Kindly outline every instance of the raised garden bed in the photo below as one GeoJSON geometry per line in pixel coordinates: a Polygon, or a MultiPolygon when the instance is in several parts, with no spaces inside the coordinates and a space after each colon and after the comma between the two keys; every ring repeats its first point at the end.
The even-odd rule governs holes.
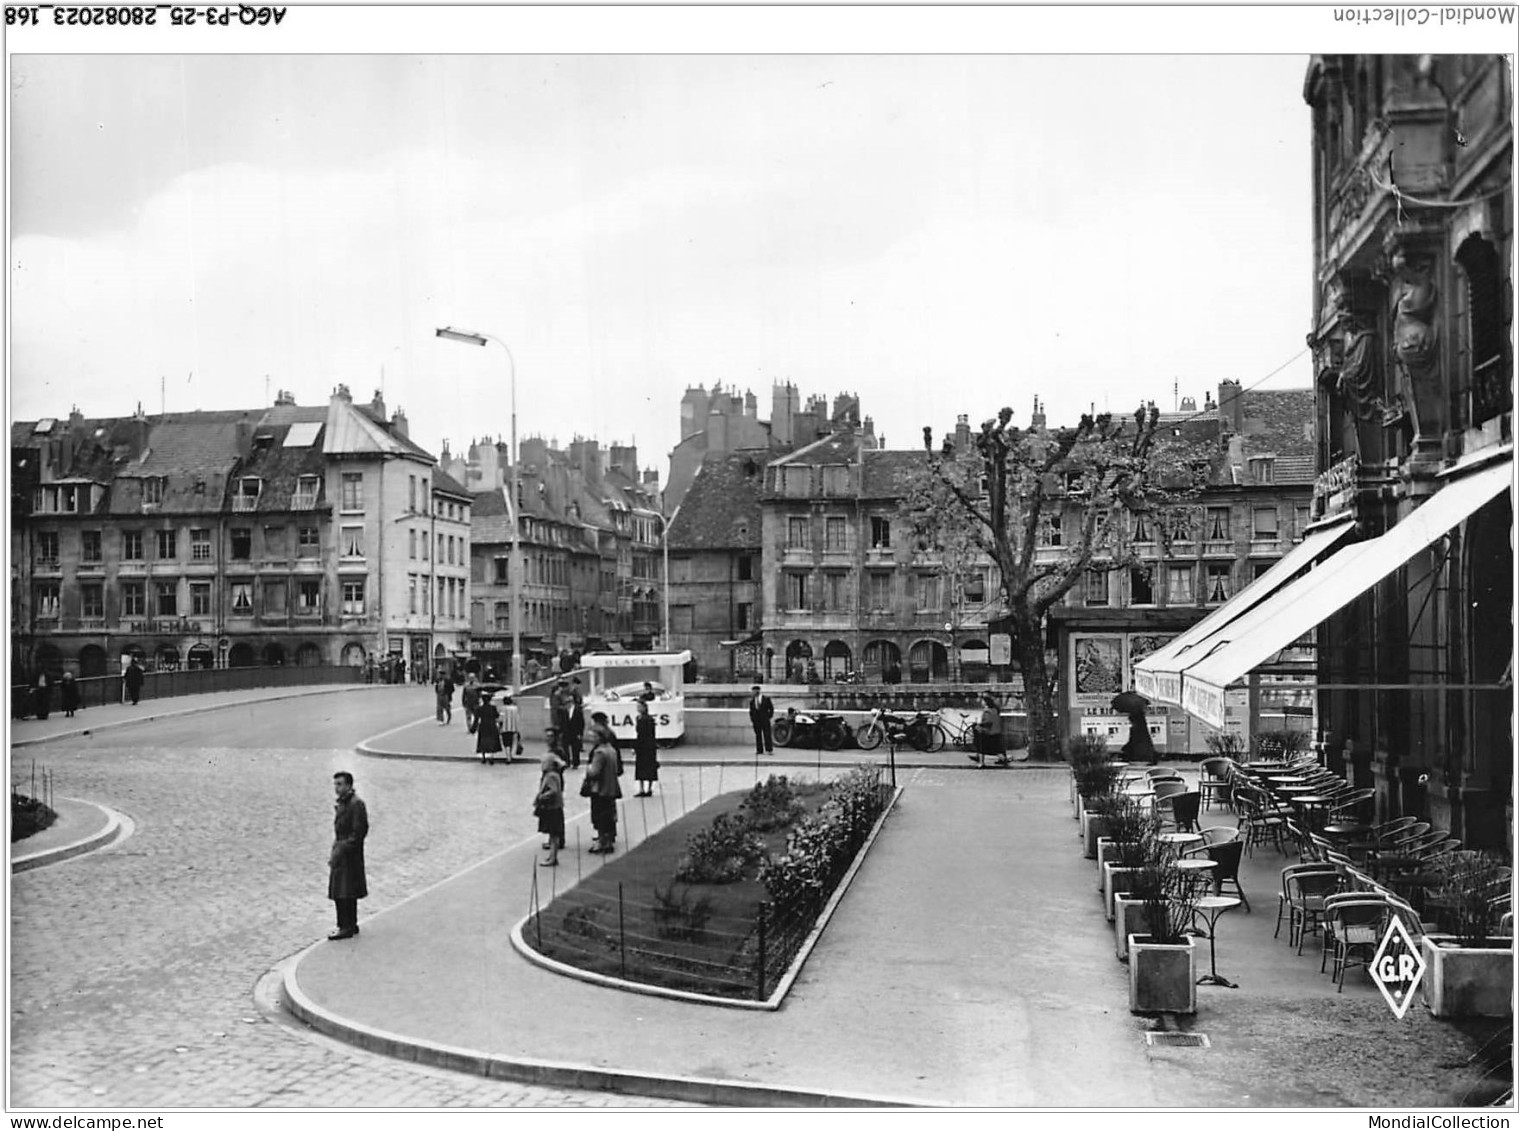
{"type": "Polygon", "coordinates": [[[744,821],[750,790],[725,794],[688,813],[625,854],[615,857],[522,924],[522,941],[546,957],[588,972],[664,988],[744,1001],[764,1001],[772,994],[883,810],[889,793],[876,772],[850,771],[848,787],[792,782],[796,805],[787,822],[768,829],[744,821]],[[684,870],[690,875],[694,838],[719,839],[734,849],[709,858],[709,874],[737,875],[731,882],[690,882],[675,878],[684,870]],[[770,861],[769,887],[764,881],[765,860],[770,861]],[[738,863],[710,867],[725,857],[738,863]]]}

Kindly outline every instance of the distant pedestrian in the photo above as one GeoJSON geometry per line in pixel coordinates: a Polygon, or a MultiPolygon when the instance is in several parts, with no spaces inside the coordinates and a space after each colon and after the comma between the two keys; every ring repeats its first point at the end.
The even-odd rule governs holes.
{"type": "Polygon", "coordinates": [[[80,687],[72,671],[66,671],[63,675],[60,690],[60,705],[66,716],[70,718],[74,717],[76,711],[80,709],[80,687]]]}
{"type": "Polygon", "coordinates": [[[502,749],[499,725],[500,713],[496,706],[491,700],[492,693],[487,691],[482,694],[480,704],[477,710],[476,751],[480,758],[482,764],[494,764],[496,754],[500,753],[502,749]]]}
{"type": "Polygon", "coordinates": [[[38,720],[44,720],[48,718],[50,712],[51,686],[45,671],[39,675],[31,691],[32,710],[38,720]]]}
{"type": "Polygon", "coordinates": [[[1001,732],[1001,715],[1000,708],[993,696],[989,693],[983,696],[983,704],[975,734],[978,751],[977,761],[984,766],[988,758],[995,757],[999,765],[1008,765],[1008,759],[1003,745],[1003,736],[1001,732]]]}
{"type": "Polygon", "coordinates": [[[623,796],[618,779],[622,771],[620,754],[615,736],[608,725],[606,714],[595,711],[589,733],[592,742],[590,764],[586,772],[586,781],[591,803],[591,820],[597,836],[597,842],[588,852],[599,854],[611,854],[615,847],[617,821],[616,802],[623,796]]]}
{"type": "Polygon", "coordinates": [[[756,754],[773,754],[774,750],[771,726],[774,713],[774,702],[764,693],[759,685],[754,685],[751,689],[751,698],[749,702],[749,715],[755,736],[756,754]]]}
{"type": "Polygon", "coordinates": [[[461,691],[461,704],[464,711],[468,733],[475,734],[477,726],[477,713],[480,702],[481,692],[481,686],[475,671],[467,673],[465,682],[461,691]]]}
{"type": "Polygon", "coordinates": [[[436,706],[437,720],[440,724],[446,725],[451,722],[454,685],[447,671],[440,671],[434,684],[436,699],[436,706]]]}
{"type": "Polygon", "coordinates": [[[357,923],[357,900],[367,897],[364,855],[364,843],[369,830],[366,805],[354,792],[354,780],[351,773],[340,771],[333,775],[335,795],[334,841],[329,858],[329,897],[335,904],[337,929],[328,935],[329,940],[348,939],[360,933],[357,923]]]}
{"type": "Polygon", "coordinates": [[[404,657],[397,657],[395,664],[395,678],[394,682],[397,684],[404,684],[407,664],[404,657]]]}
{"type": "Polygon", "coordinates": [[[639,696],[639,700],[646,703],[655,701],[658,696],[651,681],[644,681],[642,690],[639,696]]]}
{"type": "Polygon", "coordinates": [[[499,710],[500,715],[499,724],[502,746],[507,762],[512,761],[522,754],[520,709],[514,702],[511,694],[504,694],[502,704],[499,710]]]}
{"type": "Polygon", "coordinates": [[[538,830],[548,836],[544,846],[549,852],[548,858],[540,862],[541,866],[552,867],[558,865],[558,851],[565,846],[565,829],[563,787],[563,776],[564,762],[551,751],[540,761],[541,773],[539,786],[534,802],[533,811],[538,819],[538,830]]]}
{"type": "Polygon", "coordinates": [[[583,741],[585,731],[584,698],[579,677],[572,677],[569,686],[568,720],[569,732],[567,737],[572,754],[572,764],[576,765],[580,764],[583,741]]]}
{"type": "Polygon", "coordinates": [[[640,786],[635,796],[644,797],[652,796],[653,785],[658,779],[657,741],[655,721],[650,713],[647,702],[640,700],[637,705],[637,712],[635,720],[635,778],[640,786]]]}
{"type": "Polygon", "coordinates": [[[144,680],[144,673],[134,654],[130,659],[123,676],[126,694],[132,704],[138,705],[144,680]]]}
{"type": "Polygon", "coordinates": [[[551,724],[560,735],[570,753],[570,767],[577,768],[580,764],[579,751],[575,743],[570,719],[573,703],[567,680],[562,677],[555,681],[548,698],[551,724]]]}
{"type": "Polygon", "coordinates": [[[1145,712],[1140,710],[1129,713],[1130,732],[1128,740],[1121,749],[1130,762],[1146,762],[1153,766],[1160,762],[1160,756],[1152,741],[1145,712]]]}

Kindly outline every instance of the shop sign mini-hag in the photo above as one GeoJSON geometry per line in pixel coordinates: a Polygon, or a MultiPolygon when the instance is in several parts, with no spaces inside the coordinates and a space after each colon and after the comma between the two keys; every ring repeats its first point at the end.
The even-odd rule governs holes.
{"type": "Polygon", "coordinates": [[[1394,915],[1373,959],[1370,972],[1371,976],[1396,1016],[1400,1019],[1404,1017],[1426,969],[1426,960],[1411,938],[1400,918],[1394,915]]]}

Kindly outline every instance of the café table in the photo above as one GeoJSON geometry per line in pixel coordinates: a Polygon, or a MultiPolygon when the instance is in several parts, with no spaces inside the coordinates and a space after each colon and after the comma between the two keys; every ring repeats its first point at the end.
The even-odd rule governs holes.
{"type": "Polygon", "coordinates": [[[1217,861],[1209,858],[1187,857],[1173,862],[1172,867],[1183,873],[1185,883],[1189,892],[1210,879],[1211,873],[1218,865],[1217,861]]]}
{"type": "Polygon", "coordinates": [[[1171,845],[1179,849],[1189,845],[1202,842],[1203,838],[1201,834],[1186,832],[1161,833],[1157,839],[1166,844],[1171,845]]]}
{"type": "Polygon", "coordinates": [[[1312,831],[1318,831],[1315,819],[1332,804],[1335,799],[1331,796],[1312,793],[1296,793],[1288,798],[1290,803],[1301,808],[1305,822],[1312,831]]]}
{"type": "Polygon", "coordinates": [[[1197,980],[1197,985],[1210,984],[1230,988],[1238,988],[1237,984],[1217,974],[1216,965],[1216,925],[1218,919],[1223,912],[1241,905],[1241,899],[1232,896],[1210,895],[1201,897],[1196,901],[1194,915],[1201,916],[1207,920],[1209,927],[1207,937],[1210,943],[1210,972],[1197,980]]]}

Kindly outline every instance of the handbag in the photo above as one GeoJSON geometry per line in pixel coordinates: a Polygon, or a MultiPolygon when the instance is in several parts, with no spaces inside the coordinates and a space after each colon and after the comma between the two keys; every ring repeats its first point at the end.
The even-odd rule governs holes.
{"type": "Polygon", "coordinates": [[[588,772],[582,779],[579,791],[580,796],[585,797],[591,797],[596,796],[596,780],[588,772]]]}

